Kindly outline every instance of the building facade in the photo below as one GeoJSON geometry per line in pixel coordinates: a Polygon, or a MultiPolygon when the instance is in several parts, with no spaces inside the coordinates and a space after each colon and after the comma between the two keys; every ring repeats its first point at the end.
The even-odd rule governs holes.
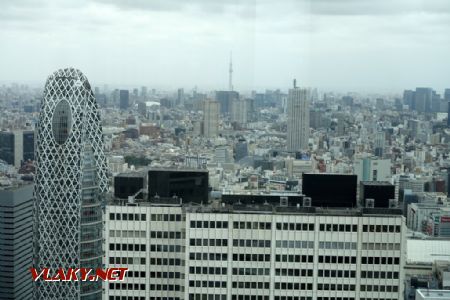
{"type": "Polygon", "coordinates": [[[218,136],[219,126],[219,104],[217,101],[209,100],[204,100],[203,103],[203,135],[208,138],[214,138],[218,136]]]}
{"type": "MultiPolygon", "coordinates": [[[[96,269],[102,267],[102,197],[107,188],[106,162],[103,152],[102,133],[99,110],[88,80],[79,70],[69,68],[58,70],[48,77],[44,91],[37,130],[36,157],[35,196],[36,200],[35,213],[35,235],[34,239],[35,257],[35,267],[39,269],[48,268],[52,270],[84,267],[96,269]]],[[[37,281],[35,288],[35,299],[101,299],[101,282],[45,282],[37,281]]]]}
{"type": "Polygon", "coordinates": [[[137,206],[107,205],[106,210],[106,267],[129,267],[128,275],[122,283],[105,283],[105,295],[108,300],[143,299],[158,300],[166,299],[275,300],[310,300],[403,299],[403,267],[405,259],[405,222],[401,214],[390,214],[386,211],[326,210],[308,208],[282,207],[266,210],[261,208],[244,209],[217,206],[201,207],[142,203],[137,206]]]}
{"type": "Polygon", "coordinates": [[[33,185],[29,184],[5,189],[0,189],[0,270],[2,271],[0,277],[0,299],[8,300],[19,299],[30,299],[32,296],[32,290],[33,286],[29,276],[29,268],[32,264],[33,249],[30,246],[33,240],[33,229],[32,225],[33,217],[33,185]]]}
{"type": "Polygon", "coordinates": [[[308,149],[309,129],[309,123],[310,112],[309,114],[310,92],[306,89],[293,88],[289,90],[288,98],[287,125],[287,151],[293,151],[304,150],[308,149]]]}
{"type": "Polygon", "coordinates": [[[0,132],[0,159],[17,168],[20,168],[23,162],[29,160],[34,160],[34,132],[30,130],[17,130],[13,131],[0,132]]]}

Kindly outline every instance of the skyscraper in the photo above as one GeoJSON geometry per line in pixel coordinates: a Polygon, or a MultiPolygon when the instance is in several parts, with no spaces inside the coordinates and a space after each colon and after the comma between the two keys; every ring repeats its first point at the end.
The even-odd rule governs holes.
{"type": "Polygon", "coordinates": [[[228,115],[232,113],[232,102],[239,99],[239,93],[235,91],[216,91],[215,95],[215,99],[219,102],[220,106],[220,113],[224,115],[228,115]]]}
{"type": "Polygon", "coordinates": [[[288,101],[287,135],[287,147],[288,151],[304,150],[308,148],[309,130],[309,110],[310,94],[309,90],[297,88],[294,83],[294,88],[289,90],[288,101]]]}
{"type": "MultiPolygon", "coordinates": [[[[106,161],[104,156],[100,116],[95,98],[87,78],[78,70],[71,68],[59,69],[48,77],[41,106],[36,138],[36,159],[35,196],[36,200],[35,213],[35,235],[34,240],[36,268],[64,269],[84,267],[96,269],[102,267],[102,212],[101,207],[103,194],[107,190],[106,161]]],[[[59,282],[36,282],[35,299],[101,299],[102,293],[101,282],[79,282],[75,281],[59,282]]]]}
{"type": "Polygon", "coordinates": [[[30,130],[17,130],[11,131],[0,132],[0,159],[3,160],[9,164],[13,165],[17,168],[20,168],[23,162],[29,160],[34,160],[34,132],[30,130]]]}
{"type": "Polygon", "coordinates": [[[203,103],[203,134],[205,137],[212,138],[216,137],[218,134],[219,112],[219,104],[217,101],[209,100],[204,100],[203,103]]]}
{"type": "Polygon", "coordinates": [[[128,109],[129,105],[129,91],[127,90],[120,90],[119,98],[120,100],[120,109],[124,110],[128,109]]]}
{"type": "Polygon", "coordinates": [[[415,90],[414,96],[415,110],[419,112],[431,112],[431,106],[433,90],[431,88],[419,87],[415,90]]]}
{"type": "Polygon", "coordinates": [[[25,275],[32,262],[33,250],[28,246],[32,243],[33,235],[32,221],[33,219],[32,211],[33,207],[33,185],[20,182],[20,184],[0,187],[0,264],[0,269],[3,273],[0,277],[0,299],[30,299],[32,292],[32,283],[29,277],[25,275]]]}

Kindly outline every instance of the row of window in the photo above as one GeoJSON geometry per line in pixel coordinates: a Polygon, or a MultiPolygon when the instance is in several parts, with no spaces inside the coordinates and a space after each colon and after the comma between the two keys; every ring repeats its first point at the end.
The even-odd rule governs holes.
{"type": "Polygon", "coordinates": [[[284,269],[278,268],[276,268],[275,271],[275,275],[278,276],[297,276],[295,277],[302,276],[313,276],[313,270],[311,269],[290,269],[282,268],[284,269]]]}
{"type": "MultiPolygon", "coordinates": [[[[312,297],[308,296],[276,296],[275,295],[274,300],[312,300],[312,297]]],[[[354,300],[353,298],[352,300],[354,300]]]]}
{"type": "MultiPolygon", "coordinates": [[[[353,297],[317,297],[317,300],[355,300],[355,298],[353,297]]],[[[361,300],[363,300],[362,297],[361,300]]],[[[380,298],[379,300],[381,300],[380,298]]]]}
{"type": "MultiPolygon", "coordinates": [[[[227,300],[227,295],[225,294],[189,294],[189,300],[227,300]]],[[[268,298],[267,300],[269,300],[268,298]]]]}
{"type": "Polygon", "coordinates": [[[282,230],[301,231],[314,231],[314,224],[310,223],[276,223],[276,229],[278,230],[282,230]]]}
{"type": "Polygon", "coordinates": [[[356,257],[354,256],[320,256],[318,257],[319,263],[337,263],[342,264],[340,263],[351,264],[356,264],[356,257]]]}
{"type": "Polygon", "coordinates": [[[233,254],[233,261],[253,261],[266,262],[270,262],[271,259],[269,254],[233,254]]]}
{"type": "Polygon", "coordinates": [[[145,258],[137,257],[109,257],[109,264],[138,264],[145,265],[146,261],[145,258]]]}
{"type": "Polygon", "coordinates": [[[278,290],[313,290],[313,284],[311,283],[300,283],[296,282],[292,283],[284,282],[275,282],[275,289],[278,290]]]}
{"type": "Polygon", "coordinates": [[[398,279],[399,277],[399,272],[394,272],[376,271],[361,271],[361,278],[375,278],[375,279],[379,278],[383,279],[387,278],[388,279],[398,279]]]}
{"type": "Polygon", "coordinates": [[[182,232],[176,231],[169,231],[171,232],[165,231],[150,231],[150,238],[175,239],[180,239],[184,238],[184,234],[183,236],[182,232]]]}
{"type": "Polygon", "coordinates": [[[208,228],[227,229],[228,227],[228,221],[197,221],[191,220],[190,223],[190,227],[193,228],[208,228]]]}
{"type": "Polygon", "coordinates": [[[401,232],[401,226],[399,225],[363,225],[363,232],[384,232],[397,233],[401,232]]]}
{"type": "Polygon", "coordinates": [[[376,297],[378,298],[360,298],[360,300],[396,300],[399,298],[382,298],[376,297]]]}
{"type": "Polygon", "coordinates": [[[249,275],[253,276],[258,275],[266,275],[266,276],[270,275],[270,268],[233,268],[232,270],[232,274],[235,275],[244,275],[248,276],[249,275]]]}
{"type": "Polygon", "coordinates": [[[240,281],[238,282],[234,281],[232,282],[232,286],[233,288],[248,289],[270,289],[270,282],[248,282],[240,281]]]}
{"type": "Polygon", "coordinates": [[[190,246],[228,246],[228,240],[226,239],[190,239],[190,246]]]}
{"type": "Polygon", "coordinates": [[[398,243],[362,243],[362,250],[400,250],[400,244],[398,243]]]}
{"type": "Polygon", "coordinates": [[[267,295],[238,295],[232,294],[232,300],[269,300],[270,297],[267,295]]]}
{"type": "Polygon", "coordinates": [[[181,291],[183,290],[181,286],[180,285],[172,284],[150,284],[150,291],[181,291]]]}
{"type": "Polygon", "coordinates": [[[155,252],[184,252],[184,247],[180,245],[169,245],[163,244],[165,245],[156,244],[158,245],[150,245],[150,251],[155,252]]]}
{"type": "Polygon", "coordinates": [[[361,259],[361,263],[364,264],[381,264],[385,265],[387,264],[391,265],[393,264],[398,265],[400,262],[400,258],[398,257],[362,257],[361,259]]]}
{"type": "Polygon", "coordinates": [[[145,252],[146,250],[146,245],[144,244],[118,244],[110,243],[109,246],[109,250],[114,251],[141,251],[145,252]]]}
{"type": "Polygon", "coordinates": [[[226,253],[190,253],[189,256],[190,260],[202,260],[207,261],[205,260],[220,261],[226,261],[228,258],[228,254],[226,253]]]}
{"type": "Polygon", "coordinates": [[[352,270],[331,270],[327,269],[323,270],[322,269],[318,270],[318,276],[321,277],[328,277],[337,278],[335,277],[342,278],[356,278],[356,271],[352,270]]]}
{"type": "Polygon", "coordinates": [[[151,214],[151,221],[161,221],[168,222],[166,221],[177,222],[181,222],[182,220],[182,215],[180,214],[151,214]]]}
{"type": "Polygon", "coordinates": [[[319,241],[319,249],[337,249],[356,250],[357,248],[357,243],[355,242],[331,242],[319,241]]]}
{"type": "Polygon", "coordinates": [[[129,283],[109,283],[109,289],[114,290],[146,290],[146,288],[145,284],[141,284],[133,283],[135,284],[129,283]]]}
{"type": "Polygon", "coordinates": [[[111,230],[109,231],[109,235],[110,237],[135,238],[146,238],[146,231],[142,231],[124,230],[111,230]]]}
{"type": "Polygon", "coordinates": [[[198,267],[190,266],[189,269],[189,273],[192,274],[196,274],[215,275],[226,275],[227,273],[227,268],[215,267],[198,267]]]}
{"type": "Polygon", "coordinates": [[[196,280],[198,281],[190,280],[189,282],[189,286],[191,287],[216,288],[226,288],[227,286],[227,282],[225,281],[202,281],[196,280]]]}
{"type": "Polygon", "coordinates": [[[126,273],[126,277],[131,278],[146,278],[146,272],[144,271],[129,271],[126,273]]]}
{"type": "Polygon", "coordinates": [[[173,266],[179,266],[184,265],[184,261],[180,259],[174,258],[150,258],[150,265],[154,265],[173,266]]]}
{"type": "Polygon", "coordinates": [[[275,255],[275,261],[278,262],[308,262],[312,263],[314,259],[314,256],[312,255],[281,255],[277,254],[279,255],[275,255]]]}
{"type": "Polygon", "coordinates": [[[141,296],[109,296],[108,300],[145,300],[145,297],[141,296]]]}
{"type": "Polygon", "coordinates": [[[174,278],[178,279],[180,278],[184,278],[184,274],[183,274],[180,272],[150,272],[150,278],[174,278]]]}
{"type": "Polygon", "coordinates": [[[365,292],[365,291],[370,292],[398,292],[398,286],[382,285],[361,285],[360,287],[360,291],[365,292]]]}
{"type": "Polygon", "coordinates": [[[237,239],[233,239],[233,246],[238,247],[260,247],[265,248],[263,247],[270,248],[271,246],[271,241],[269,240],[257,240],[237,239]]]}
{"type": "Polygon", "coordinates": [[[313,249],[314,247],[314,242],[312,241],[302,241],[284,240],[277,240],[276,243],[276,247],[279,248],[294,248],[313,249]]]}
{"type": "Polygon", "coordinates": [[[358,230],[358,226],[354,224],[321,224],[319,225],[319,229],[320,231],[335,232],[357,232],[358,230]]]}
{"type": "Polygon", "coordinates": [[[121,221],[119,220],[128,221],[146,221],[146,214],[142,214],[124,213],[110,213],[109,215],[109,219],[112,220],[116,220],[121,221]]]}
{"type": "Polygon", "coordinates": [[[317,290],[323,290],[342,291],[355,291],[356,287],[354,284],[329,284],[325,283],[323,284],[319,283],[318,285],[317,283],[317,290]]]}
{"type": "Polygon", "coordinates": [[[269,222],[242,222],[244,221],[239,222],[235,221],[234,223],[233,221],[233,228],[236,229],[242,229],[259,230],[257,229],[264,230],[271,230],[271,223],[269,222]]]}

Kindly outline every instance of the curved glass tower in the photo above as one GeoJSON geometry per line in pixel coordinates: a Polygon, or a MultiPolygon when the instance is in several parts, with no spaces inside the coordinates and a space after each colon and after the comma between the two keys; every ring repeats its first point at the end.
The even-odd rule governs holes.
{"type": "MultiPolygon", "coordinates": [[[[53,272],[60,268],[64,269],[85,267],[94,269],[102,267],[102,205],[104,194],[107,189],[106,162],[103,151],[102,133],[99,110],[87,78],[79,70],[68,68],[58,70],[48,77],[45,87],[36,134],[35,221],[35,265],[39,270],[50,268],[53,272]]],[[[35,299],[101,299],[102,293],[101,282],[80,282],[76,281],[58,282],[46,282],[37,280],[35,291],[35,299]]]]}

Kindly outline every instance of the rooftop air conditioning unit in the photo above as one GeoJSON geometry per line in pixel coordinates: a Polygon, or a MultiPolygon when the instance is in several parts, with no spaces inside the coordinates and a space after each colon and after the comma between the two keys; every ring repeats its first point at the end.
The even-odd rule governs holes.
{"type": "Polygon", "coordinates": [[[304,197],[303,200],[303,207],[311,207],[312,203],[312,198],[310,197],[304,197]]]}
{"type": "Polygon", "coordinates": [[[280,197],[280,206],[283,207],[287,207],[288,205],[288,197],[280,197]]]}
{"type": "Polygon", "coordinates": [[[398,201],[395,199],[389,199],[389,208],[398,208],[398,201]]]}
{"type": "Polygon", "coordinates": [[[365,207],[368,208],[374,208],[375,206],[375,200],[371,198],[369,198],[365,200],[365,207]]]}

